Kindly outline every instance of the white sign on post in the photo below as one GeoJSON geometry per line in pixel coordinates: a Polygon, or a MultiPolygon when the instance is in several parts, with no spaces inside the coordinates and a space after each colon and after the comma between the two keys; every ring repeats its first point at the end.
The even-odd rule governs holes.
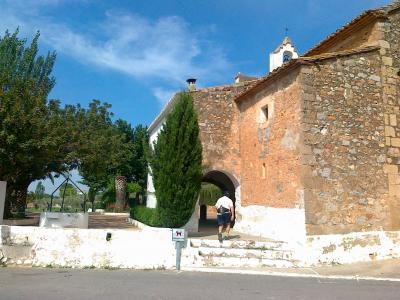
{"type": "Polygon", "coordinates": [[[181,242],[185,241],[185,230],[183,229],[172,229],[172,241],[179,242],[181,242]]]}

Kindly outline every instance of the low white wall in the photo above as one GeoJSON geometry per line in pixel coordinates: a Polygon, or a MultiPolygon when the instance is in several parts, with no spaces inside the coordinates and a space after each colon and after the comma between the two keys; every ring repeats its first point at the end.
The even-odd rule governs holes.
{"type": "Polygon", "coordinates": [[[34,227],[24,227],[0,225],[2,239],[0,245],[0,259],[9,263],[17,263],[38,266],[47,266],[74,267],[81,268],[90,267],[113,268],[160,269],[170,269],[175,267],[175,248],[171,238],[172,234],[170,229],[147,230],[143,232],[139,230],[115,230],[93,229],[58,229],[34,227]],[[107,233],[111,233],[111,240],[106,240],[107,233]]]}
{"type": "Polygon", "coordinates": [[[89,217],[88,213],[73,213],[51,212],[43,212],[40,216],[40,220],[39,227],[58,228],[79,228],[88,229],[88,223],[89,217]]]}
{"type": "MultiPolygon", "coordinates": [[[[12,226],[0,225],[1,236],[0,245],[0,263],[29,265],[45,267],[50,266],[81,268],[89,267],[106,268],[163,269],[175,269],[176,250],[173,242],[171,229],[165,228],[152,228],[142,224],[141,230],[74,229],[60,229],[20,226],[12,226]],[[111,239],[107,241],[107,233],[111,233],[111,239]]],[[[297,266],[311,266],[327,264],[332,265],[393,258],[400,258],[400,232],[367,232],[341,235],[331,235],[311,236],[307,237],[307,244],[302,247],[287,244],[284,250],[291,250],[297,266]]],[[[193,247],[188,243],[182,253],[182,266],[202,266],[204,257],[199,257],[199,249],[193,247]]],[[[245,261],[248,255],[246,249],[233,249],[239,251],[245,261]]],[[[230,263],[230,256],[219,261],[219,266],[230,263]]],[[[141,223],[132,220],[139,226],[141,223]]]]}
{"type": "Polygon", "coordinates": [[[0,226],[3,222],[4,207],[5,203],[6,187],[6,182],[4,181],[0,181],[0,226]]]}
{"type": "Polygon", "coordinates": [[[400,231],[392,232],[377,231],[373,232],[355,232],[347,234],[307,236],[307,246],[304,250],[303,257],[307,265],[333,264],[342,264],[394,258],[400,258],[400,231]]]}
{"type": "Polygon", "coordinates": [[[236,221],[234,229],[240,232],[255,236],[259,236],[292,243],[296,243],[301,245],[305,244],[306,233],[305,222],[305,214],[304,209],[292,209],[276,208],[254,205],[243,207],[239,205],[236,209],[236,221]]]}

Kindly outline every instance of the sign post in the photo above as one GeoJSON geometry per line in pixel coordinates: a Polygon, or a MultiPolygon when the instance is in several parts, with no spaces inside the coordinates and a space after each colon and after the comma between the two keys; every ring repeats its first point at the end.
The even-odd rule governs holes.
{"type": "Polygon", "coordinates": [[[8,183],[4,181],[0,181],[0,226],[3,222],[3,218],[5,202],[6,188],[6,184],[8,183]]]}
{"type": "Polygon", "coordinates": [[[185,230],[183,229],[172,229],[172,241],[176,242],[175,243],[176,253],[176,269],[179,270],[180,270],[181,257],[181,251],[185,244],[186,237],[185,234],[185,230]]]}

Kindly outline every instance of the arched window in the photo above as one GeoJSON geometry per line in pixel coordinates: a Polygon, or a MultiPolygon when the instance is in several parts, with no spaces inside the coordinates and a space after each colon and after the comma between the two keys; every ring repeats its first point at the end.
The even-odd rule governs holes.
{"type": "Polygon", "coordinates": [[[293,55],[293,53],[289,51],[285,51],[283,54],[283,63],[285,63],[291,60],[293,55]]]}

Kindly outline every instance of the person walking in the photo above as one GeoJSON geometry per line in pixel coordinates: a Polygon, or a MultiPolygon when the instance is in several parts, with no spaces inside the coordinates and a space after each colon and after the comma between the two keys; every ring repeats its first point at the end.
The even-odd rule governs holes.
{"type": "Polygon", "coordinates": [[[218,199],[216,204],[215,205],[217,211],[218,233],[218,239],[221,243],[223,239],[222,236],[222,232],[225,225],[226,227],[226,239],[229,239],[231,221],[235,220],[234,219],[234,215],[233,208],[234,208],[232,200],[229,197],[229,192],[225,191],[223,194],[223,196],[218,199]]]}

